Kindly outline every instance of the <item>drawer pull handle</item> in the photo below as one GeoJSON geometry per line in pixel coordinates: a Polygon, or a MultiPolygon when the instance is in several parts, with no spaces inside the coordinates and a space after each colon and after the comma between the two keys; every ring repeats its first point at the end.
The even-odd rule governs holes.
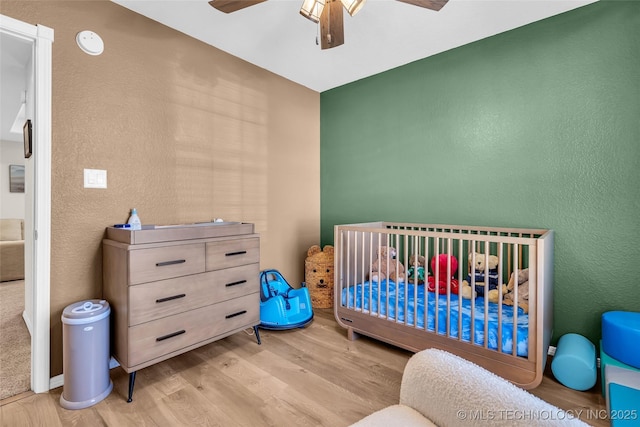
{"type": "Polygon", "coordinates": [[[185,297],[187,295],[185,294],[179,294],[173,296],[162,298],[156,300],[156,303],[160,303],[169,301],[185,297]]]}
{"type": "Polygon", "coordinates": [[[242,280],[234,282],[230,283],[228,283],[224,286],[229,287],[242,284],[247,282],[247,280],[242,280]]]}
{"type": "Polygon", "coordinates": [[[247,311],[245,310],[243,310],[232,314],[226,315],[226,319],[229,319],[246,313],[247,311]]]}
{"type": "Polygon", "coordinates": [[[229,256],[242,255],[247,253],[246,249],[245,251],[241,251],[226,253],[225,256],[229,256]]]}
{"type": "Polygon", "coordinates": [[[180,260],[175,260],[162,262],[156,263],[156,266],[159,267],[172,265],[185,263],[187,261],[183,259],[180,260]]]}
{"type": "Polygon", "coordinates": [[[156,338],[156,340],[157,342],[165,340],[185,333],[187,332],[185,330],[181,330],[156,338]]]}

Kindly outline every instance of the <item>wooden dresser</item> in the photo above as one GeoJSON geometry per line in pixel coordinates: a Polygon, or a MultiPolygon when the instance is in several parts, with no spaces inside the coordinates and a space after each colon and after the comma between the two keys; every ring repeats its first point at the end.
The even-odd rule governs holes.
{"type": "Polygon", "coordinates": [[[128,402],[132,400],[136,371],[253,326],[258,344],[260,344],[257,326],[260,322],[259,267],[259,236],[255,234],[253,224],[237,223],[211,223],[179,226],[171,226],[132,230],[108,227],[103,245],[103,297],[110,303],[112,310],[112,354],[126,372],[130,374],[128,402]]]}

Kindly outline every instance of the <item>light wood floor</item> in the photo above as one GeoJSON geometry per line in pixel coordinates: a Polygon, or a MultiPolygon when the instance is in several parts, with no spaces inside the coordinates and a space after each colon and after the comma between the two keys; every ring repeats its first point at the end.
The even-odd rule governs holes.
{"type": "MultiPolygon", "coordinates": [[[[253,336],[242,332],[138,372],[132,404],[126,402],[128,376],[120,367],[110,371],[115,389],[105,400],[89,408],[73,411],[62,409],[59,404],[62,387],[43,394],[24,394],[1,402],[0,419],[2,426],[220,426],[346,426],[379,409],[398,402],[400,383],[403,369],[411,353],[365,337],[353,342],[346,340],[346,331],[337,325],[330,310],[316,310],[315,320],[307,329],[286,331],[261,331],[262,345],[258,346],[253,336]]],[[[588,392],[579,392],[563,387],[548,374],[542,384],[532,392],[543,399],[566,410],[584,410],[582,418],[591,425],[606,426],[604,401],[597,387],[588,392]]]]}

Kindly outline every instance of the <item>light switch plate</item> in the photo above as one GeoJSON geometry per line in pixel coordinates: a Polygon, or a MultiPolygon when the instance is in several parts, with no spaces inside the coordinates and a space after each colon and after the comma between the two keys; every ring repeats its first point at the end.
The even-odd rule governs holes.
{"type": "Polygon", "coordinates": [[[107,188],[107,170],[88,169],[84,169],[84,188],[107,188]]]}

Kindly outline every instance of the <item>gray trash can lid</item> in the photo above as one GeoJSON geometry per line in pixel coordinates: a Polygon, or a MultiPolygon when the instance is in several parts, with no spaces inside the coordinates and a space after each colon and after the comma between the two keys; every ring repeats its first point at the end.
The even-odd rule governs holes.
{"type": "Polygon", "coordinates": [[[109,316],[110,312],[109,303],[105,300],[96,300],[87,300],[78,302],[70,305],[65,308],[62,314],[62,322],[68,324],[83,324],[97,321],[109,316]]]}

